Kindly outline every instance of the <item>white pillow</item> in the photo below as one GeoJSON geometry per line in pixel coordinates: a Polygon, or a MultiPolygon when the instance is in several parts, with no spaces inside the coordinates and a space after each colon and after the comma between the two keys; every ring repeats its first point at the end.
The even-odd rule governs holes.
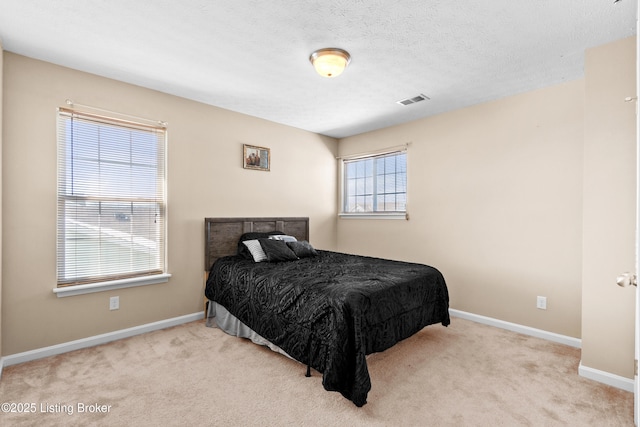
{"type": "Polygon", "coordinates": [[[258,240],[246,240],[241,242],[247,247],[251,254],[255,262],[261,262],[267,260],[267,257],[258,240]]]}
{"type": "Polygon", "coordinates": [[[269,238],[271,239],[284,241],[285,243],[288,242],[293,242],[298,240],[293,236],[287,235],[270,235],[269,238]]]}

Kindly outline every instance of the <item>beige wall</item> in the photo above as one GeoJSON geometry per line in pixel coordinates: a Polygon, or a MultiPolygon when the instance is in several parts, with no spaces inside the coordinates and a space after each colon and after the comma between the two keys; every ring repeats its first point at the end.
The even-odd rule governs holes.
{"type": "Polygon", "coordinates": [[[337,142],[333,139],[232,112],[5,52],[4,57],[3,201],[2,354],[7,355],[200,311],[203,307],[204,233],[203,218],[219,216],[310,216],[310,241],[318,248],[334,249],[336,237],[336,166],[337,142]],[[138,116],[168,121],[168,269],[172,276],[169,283],[57,299],[52,290],[56,285],[55,251],[56,207],[56,107],[63,105],[67,98],[79,103],[138,116]],[[242,143],[271,147],[272,161],[270,173],[242,169],[242,143]],[[108,311],[109,296],[120,295],[120,310],[108,311]]]}
{"type": "Polygon", "coordinates": [[[344,139],[339,142],[340,156],[409,142],[409,221],[341,219],[338,223],[338,249],[345,251],[422,262],[436,266],[443,272],[450,289],[452,308],[573,337],[583,338],[583,366],[633,378],[633,290],[617,288],[614,281],[618,273],[633,270],[635,201],[635,130],[634,105],[622,101],[635,93],[635,37],[587,51],[586,78],[390,128],[344,139]],[[536,309],[537,295],[548,297],[548,310],[536,309]]]}
{"type": "MultiPolygon", "coordinates": [[[[0,42],[0,225],[2,224],[2,162],[3,118],[3,75],[3,48],[1,40],[0,42]]],[[[2,227],[0,226],[0,358],[2,355],[2,302],[2,259],[2,227]]],[[[2,364],[0,361],[0,377],[2,374],[2,364]]]]}
{"type": "Polygon", "coordinates": [[[443,272],[449,286],[452,308],[575,337],[580,337],[580,324],[583,103],[584,81],[578,80],[386,129],[341,140],[338,147],[341,155],[411,141],[408,152],[408,199],[409,221],[343,219],[338,222],[338,245],[341,250],[422,262],[435,266],[443,272]],[[536,309],[537,295],[547,296],[548,310],[536,309]]]}
{"type": "Polygon", "coordinates": [[[630,38],[587,51],[585,66],[586,88],[584,176],[583,242],[582,333],[582,365],[633,378],[635,289],[620,289],[615,284],[616,276],[622,272],[634,270],[636,191],[635,181],[636,165],[635,102],[624,102],[625,97],[634,97],[636,93],[635,66],[636,51],[635,38],[630,38]]]}

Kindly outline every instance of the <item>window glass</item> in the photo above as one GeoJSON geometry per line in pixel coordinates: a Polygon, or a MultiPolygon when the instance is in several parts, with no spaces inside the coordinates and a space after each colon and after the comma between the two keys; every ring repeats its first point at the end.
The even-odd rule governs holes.
{"type": "Polygon", "coordinates": [[[343,213],[406,212],[406,190],[407,182],[406,151],[367,157],[344,161],[344,170],[343,213]]]}
{"type": "Polygon", "coordinates": [[[127,123],[113,119],[80,113],[60,108],[58,116],[58,214],[57,255],[58,286],[63,286],[98,282],[165,272],[165,175],[164,158],[166,133],[164,128],[127,123]]]}

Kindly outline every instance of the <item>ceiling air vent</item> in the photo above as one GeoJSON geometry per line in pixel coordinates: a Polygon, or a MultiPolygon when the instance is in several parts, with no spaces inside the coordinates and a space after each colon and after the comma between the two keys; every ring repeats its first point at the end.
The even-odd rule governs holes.
{"type": "Polygon", "coordinates": [[[427,100],[431,99],[430,98],[423,94],[422,94],[417,95],[417,96],[397,101],[398,104],[405,105],[410,105],[419,102],[427,100]]]}

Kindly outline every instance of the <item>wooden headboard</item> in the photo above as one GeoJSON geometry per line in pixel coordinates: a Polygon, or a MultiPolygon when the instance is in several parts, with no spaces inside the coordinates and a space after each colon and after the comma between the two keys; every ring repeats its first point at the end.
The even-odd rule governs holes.
{"type": "Polygon", "coordinates": [[[294,236],[299,240],[309,240],[309,217],[246,217],[244,218],[205,218],[205,271],[209,271],[214,262],[219,258],[225,256],[237,254],[237,244],[240,237],[243,233],[250,232],[259,232],[280,231],[286,234],[294,236]]]}

